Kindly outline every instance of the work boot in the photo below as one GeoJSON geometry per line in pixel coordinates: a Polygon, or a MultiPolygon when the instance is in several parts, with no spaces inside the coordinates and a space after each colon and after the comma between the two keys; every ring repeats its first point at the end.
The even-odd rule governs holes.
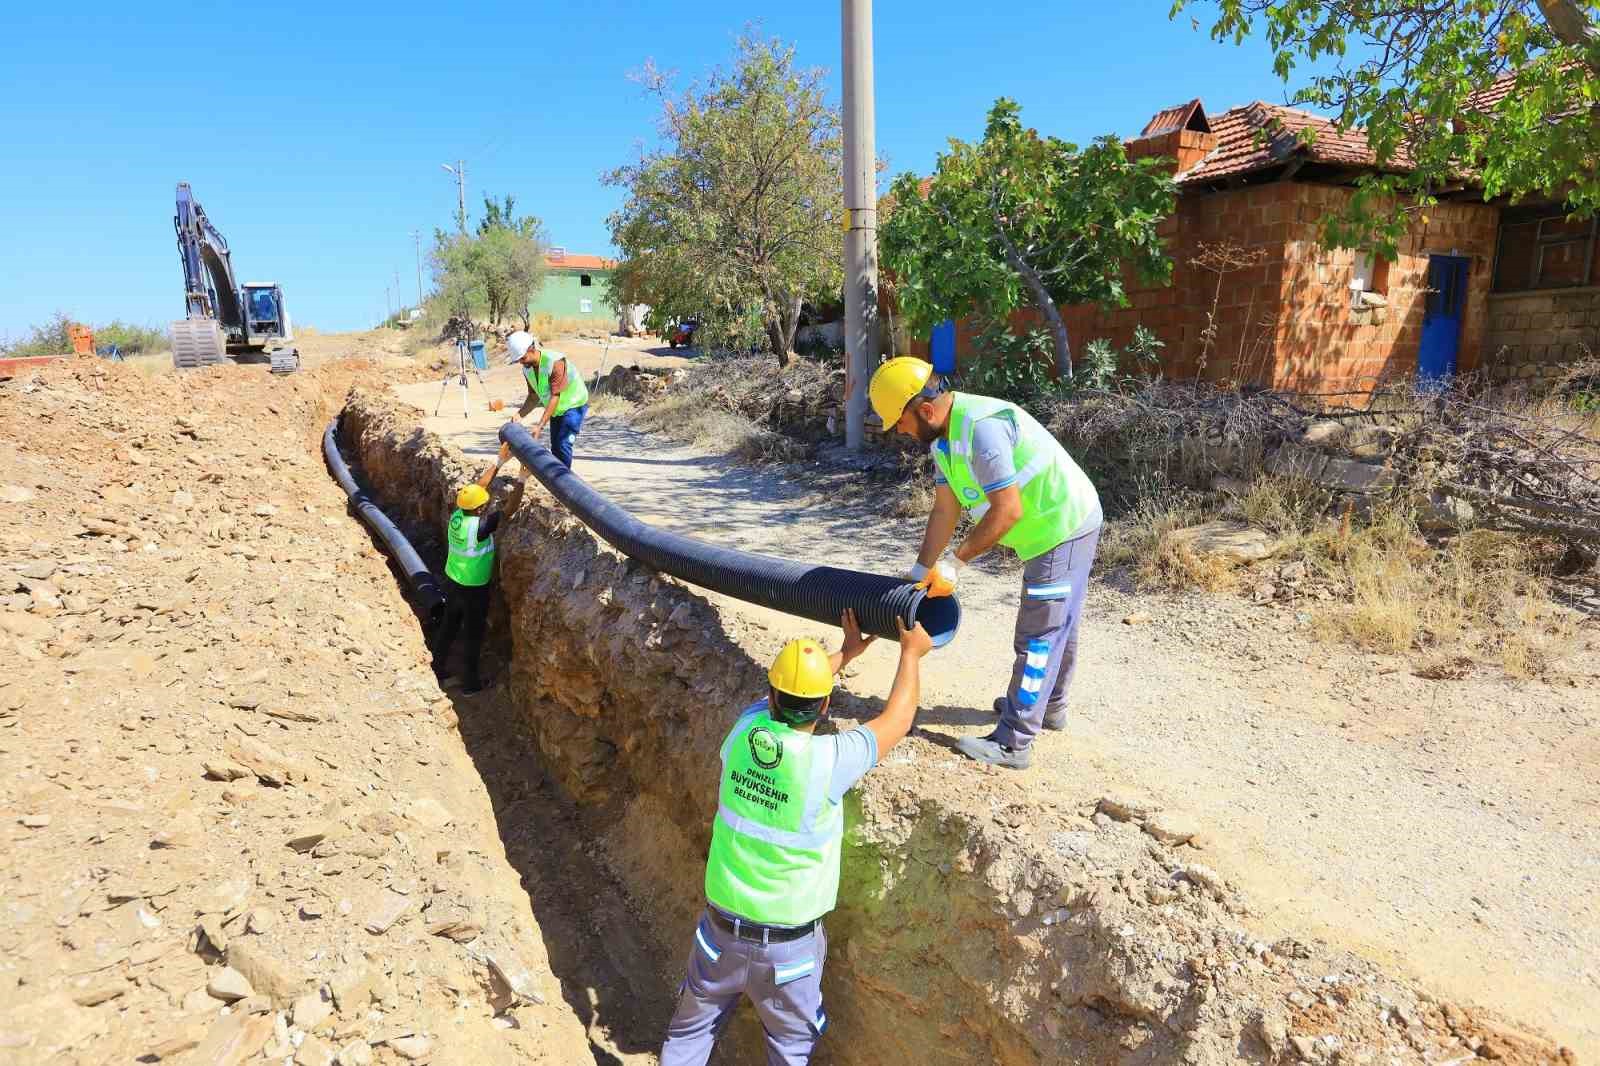
{"type": "MultiPolygon", "coordinates": [[[[1053,731],[1061,731],[1067,728],[1067,712],[1064,707],[1053,711],[1047,711],[1042,722],[1044,728],[1053,731]]],[[[994,713],[998,716],[1004,716],[1008,697],[1003,696],[995,699],[993,706],[994,713]]]]}
{"type": "Polygon", "coordinates": [[[984,737],[964,737],[957,741],[957,749],[963,754],[977,762],[1018,770],[1025,769],[1031,765],[1031,748],[1013,749],[1000,744],[994,740],[992,735],[984,737]]]}

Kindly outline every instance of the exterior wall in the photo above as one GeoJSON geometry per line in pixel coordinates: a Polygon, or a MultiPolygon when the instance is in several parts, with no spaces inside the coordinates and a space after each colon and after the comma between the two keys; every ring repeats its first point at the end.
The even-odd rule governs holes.
{"type": "MultiPolygon", "coordinates": [[[[1419,350],[1430,254],[1456,254],[1471,259],[1457,370],[1475,370],[1482,360],[1498,209],[1480,204],[1442,204],[1402,243],[1399,260],[1387,266],[1387,282],[1378,284],[1388,302],[1387,308],[1353,310],[1349,286],[1356,259],[1354,251],[1323,249],[1317,240],[1317,219],[1352,196],[1351,189],[1306,183],[1277,182],[1218,192],[1183,194],[1165,228],[1174,270],[1169,287],[1129,288],[1129,308],[1107,310],[1088,304],[1062,309],[1076,357],[1090,339],[1105,338],[1120,350],[1130,344],[1136,324],[1145,326],[1164,342],[1161,371],[1170,378],[1261,385],[1310,392],[1369,390],[1380,377],[1414,374],[1419,350]],[[1203,247],[1226,239],[1262,255],[1259,264],[1219,276],[1192,263],[1203,247]],[[1214,307],[1214,332],[1206,337],[1214,307]]],[[[957,327],[958,358],[974,354],[974,329],[964,320],[957,327]]],[[[1031,310],[1014,315],[1013,324],[1030,329],[1040,318],[1031,310]]],[[[913,342],[911,352],[927,356],[926,339],[913,342]]]]}
{"type": "Polygon", "coordinates": [[[608,297],[605,282],[610,272],[596,269],[554,268],[547,273],[543,286],[529,303],[530,314],[547,314],[557,319],[592,319],[598,322],[617,322],[619,313],[608,297]],[[592,279],[588,287],[581,284],[582,275],[592,279]],[[589,311],[582,310],[584,299],[589,301],[589,311]]]}
{"type": "Polygon", "coordinates": [[[1495,294],[1490,296],[1484,347],[1484,366],[1496,381],[1559,377],[1568,364],[1600,351],[1600,287],[1495,294]]]}
{"type": "Polygon", "coordinates": [[[1349,288],[1356,255],[1352,250],[1326,250],[1317,241],[1319,216],[1349,201],[1350,189],[1300,184],[1287,229],[1283,286],[1272,385],[1302,391],[1369,390],[1382,379],[1415,374],[1428,292],[1429,255],[1457,255],[1470,260],[1457,359],[1458,373],[1476,370],[1482,361],[1499,209],[1487,205],[1464,203],[1441,204],[1429,210],[1427,222],[1414,228],[1401,242],[1398,259],[1387,266],[1386,309],[1353,311],[1349,288]]]}

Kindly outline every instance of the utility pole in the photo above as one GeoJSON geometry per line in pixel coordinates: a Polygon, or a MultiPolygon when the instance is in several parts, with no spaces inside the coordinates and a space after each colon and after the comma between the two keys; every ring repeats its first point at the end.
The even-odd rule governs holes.
{"type": "Polygon", "coordinates": [[[404,310],[403,304],[401,302],[402,298],[400,295],[400,286],[397,267],[393,267],[393,273],[394,289],[396,300],[396,307],[397,311],[404,310]]]}
{"type": "Polygon", "coordinates": [[[423,302],[423,296],[421,266],[420,235],[420,231],[414,230],[411,234],[414,239],[416,247],[416,269],[417,291],[417,307],[421,309],[423,302]]]}
{"type": "Polygon", "coordinates": [[[854,452],[863,448],[868,381],[878,362],[875,115],[873,81],[872,0],[842,0],[843,102],[845,160],[844,165],[844,191],[846,222],[844,249],[847,372],[846,419],[846,445],[854,452]]]}
{"type": "Polygon", "coordinates": [[[458,187],[458,229],[463,236],[466,232],[465,185],[465,172],[464,161],[458,160],[455,167],[445,164],[441,164],[443,169],[455,176],[458,187]]]}
{"type": "Polygon", "coordinates": [[[389,286],[386,283],[385,290],[386,312],[385,323],[387,326],[389,319],[393,317],[393,312],[389,286]]]}

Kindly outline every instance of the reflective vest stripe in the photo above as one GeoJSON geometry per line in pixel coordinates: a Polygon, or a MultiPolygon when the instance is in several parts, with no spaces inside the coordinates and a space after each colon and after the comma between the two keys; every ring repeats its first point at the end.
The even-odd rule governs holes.
{"type": "Polygon", "coordinates": [[[831,827],[818,830],[804,831],[791,831],[761,824],[737,814],[719,803],[718,816],[731,829],[747,836],[782,847],[810,850],[820,849],[830,841],[833,835],[831,827]]]}

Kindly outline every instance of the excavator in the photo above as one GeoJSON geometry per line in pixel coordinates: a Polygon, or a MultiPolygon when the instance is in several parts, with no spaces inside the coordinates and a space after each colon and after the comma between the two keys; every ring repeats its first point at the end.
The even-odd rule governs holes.
{"type": "Polygon", "coordinates": [[[289,372],[299,368],[298,351],[287,345],[293,334],[281,286],[270,282],[236,283],[227,241],[210,222],[187,181],[177,183],[175,228],[185,283],[186,318],[172,323],[170,333],[175,368],[189,368],[221,363],[229,354],[268,352],[273,372],[289,372]]]}

